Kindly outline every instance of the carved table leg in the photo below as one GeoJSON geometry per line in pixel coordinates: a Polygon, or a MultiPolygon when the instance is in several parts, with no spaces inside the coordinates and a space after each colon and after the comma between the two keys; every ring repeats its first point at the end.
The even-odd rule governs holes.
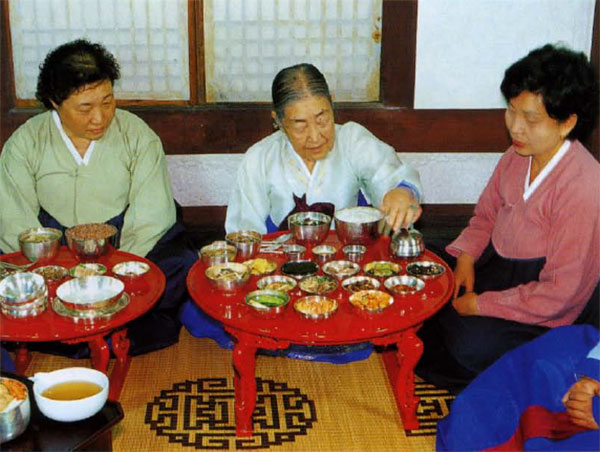
{"type": "Polygon", "coordinates": [[[236,435],[240,437],[248,437],[252,436],[252,416],[256,403],[256,379],[255,375],[256,355],[257,347],[237,342],[234,348],[233,354],[235,398],[236,424],[236,435]]]}
{"type": "Polygon", "coordinates": [[[24,375],[31,360],[31,355],[26,345],[24,344],[19,344],[15,352],[15,365],[16,371],[18,375],[24,375]]]}
{"type": "Polygon", "coordinates": [[[419,423],[416,414],[419,398],[414,395],[414,368],[423,354],[423,343],[416,334],[416,329],[409,329],[401,334],[400,340],[397,344],[398,349],[397,353],[397,357],[400,368],[397,376],[396,385],[396,393],[400,400],[400,412],[405,429],[419,429],[419,423]]]}
{"type": "Polygon", "coordinates": [[[106,341],[102,335],[97,335],[88,339],[88,344],[90,349],[92,365],[94,369],[99,370],[105,373],[107,372],[109,359],[109,350],[108,345],[106,341]]]}
{"type": "Polygon", "coordinates": [[[112,400],[118,400],[128,371],[131,358],[128,354],[130,346],[130,342],[126,335],[127,331],[126,329],[115,331],[111,336],[112,347],[116,360],[115,365],[110,376],[110,387],[109,398],[112,400]]]}

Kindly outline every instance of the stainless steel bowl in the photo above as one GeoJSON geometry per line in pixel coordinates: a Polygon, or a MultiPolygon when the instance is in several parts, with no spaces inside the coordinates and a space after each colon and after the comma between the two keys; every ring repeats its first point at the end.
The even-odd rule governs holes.
{"type": "Polygon", "coordinates": [[[5,382],[9,385],[19,390],[19,396],[24,394],[24,398],[20,399],[15,398],[11,403],[8,408],[0,413],[0,443],[4,443],[18,436],[25,431],[30,421],[31,413],[30,399],[27,388],[23,383],[17,380],[8,378],[1,378],[0,381],[5,382]]]}
{"type": "Polygon", "coordinates": [[[323,266],[323,272],[338,279],[342,279],[356,275],[360,270],[360,266],[356,263],[350,261],[344,260],[337,260],[328,262],[323,266]]]}
{"type": "Polygon", "coordinates": [[[226,242],[234,245],[237,249],[237,253],[238,257],[245,260],[253,257],[258,253],[262,241],[262,237],[260,233],[255,231],[239,231],[237,232],[230,233],[225,236],[226,242]]]}
{"type": "Polygon", "coordinates": [[[410,263],[406,266],[407,274],[426,280],[429,279],[434,279],[444,274],[445,272],[445,267],[441,264],[436,262],[430,261],[418,261],[410,263]]]}
{"type": "Polygon", "coordinates": [[[351,293],[357,292],[361,290],[375,290],[379,288],[381,284],[378,280],[372,277],[366,276],[356,276],[347,278],[342,281],[342,288],[347,291],[351,293]]]}
{"type": "Polygon", "coordinates": [[[208,266],[214,265],[227,262],[234,261],[237,253],[237,249],[235,245],[231,244],[226,241],[220,240],[221,241],[216,241],[208,245],[204,246],[200,249],[200,256],[203,263],[208,266]]]}
{"type": "Polygon", "coordinates": [[[347,260],[354,262],[361,262],[364,257],[366,253],[366,245],[352,244],[351,245],[347,245],[343,247],[343,251],[345,256],[347,260]]]}
{"type": "Polygon", "coordinates": [[[295,279],[291,277],[282,275],[265,276],[259,280],[258,279],[257,285],[258,289],[262,289],[275,290],[283,292],[288,292],[292,290],[296,287],[297,283],[295,279]]]}
{"type": "Polygon", "coordinates": [[[32,317],[40,314],[46,310],[47,306],[47,289],[41,295],[23,304],[13,305],[9,303],[0,302],[0,312],[1,312],[8,317],[13,318],[21,318],[32,317]]]}
{"type": "Polygon", "coordinates": [[[108,251],[110,244],[114,245],[114,239],[117,232],[117,228],[111,225],[100,223],[89,223],[75,226],[67,229],[65,233],[67,244],[72,253],[84,260],[93,259],[103,255],[108,251]]]}
{"type": "Polygon", "coordinates": [[[289,261],[282,264],[281,268],[281,272],[285,275],[292,277],[298,280],[311,276],[315,275],[318,271],[319,267],[318,264],[308,260],[300,260],[296,261],[289,261]]]}
{"type": "Polygon", "coordinates": [[[341,243],[345,245],[354,244],[369,245],[376,241],[379,236],[378,223],[384,216],[382,212],[375,208],[369,207],[352,207],[336,211],[334,216],[336,233],[341,243]]]}
{"type": "Polygon", "coordinates": [[[387,261],[373,261],[366,264],[363,269],[365,273],[371,276],[379,278],[383,278],[393,276],[399,274],[401,271],[401,266],[395,262],[387,261]]]}
{"type": "Polygon", "coordinates": [[[270,313],[277,314],[283,311],[289,302],[290,298],[286,293],[274,290],[258,290],[250,292],[245,296],[245,303],[261,313],[270,313]]]}
{"type": "Polygon", "coordinates": [[[40,275],[48,282],[54,282],[63,279],[69,275],[69,270],[63,266],[55,265],[48,265],[50,266],[45,266],[34,269],[33,272],[40,275]]]}
{"type": "Polygon", "coordinates": [[[422,234],[415,229],[401,229],[398,233],[393,236],[391,240],[389,249],[392,256],[402,258],[418,257],[423,254],[425,250],[425,246],[422,234]]]}
{"type": "Polygon", "coordinates": [[[318,245],[326,239],[331,225],[332,218],[328,215],[318,212],[299,212],[288,217],[288,227],[296,242],[300,244],[309,246],[318,245]]]}
{"type": "Polygon", "coordinates": [[[399,295],[411,295],[423,289],[425,285],[424,281],[416,277],[412,276],[404,275],[399,276],[394,276],[389,278],[385,280],[384,285],[386,289],[394,294],[399,295]]]}
{"type": "Polygon", "coordinates": [[[291,244],[287,245],[284,245],[283,250],[288,260],[293,261],[303,260],[306,251],[306,247],[301,245],[295,244],[291,244]]]}
{"type": "Polygon", "coordinates": [[[56,291],[57,296],[65,307],[74,310],[82,310],[101,309],[110,306],[120,298],[124,290],[124,282],[114,277],[106,276],[86,276],[88,277],[75,278],[61,284],[56,291]]]}
{"type": "Polygon", "coordinates": [[[363,291],[354,292],[349,298],[350,303],[355,307],[363,311],[371,313],[376,313],[381,312],[393,304],[394,298],[387,293],[379,290],[361,290],[363,291]]]}
{"type": "Polygon", "coordinates": [[[40,227],[28,229],[20,233],[18,239],[21,252],[31,262],[38,262],[48,261],[56,257],[60,248],[60,241],[62,236],[62,232],[53,228],[40,227]]]}
{"type": "Polygon", "coordinates": [[[15,307],[24,305],[38,298],[47,292],[47,288],[43,277],[33,272],[23,272],[10,275],[0,281],[0,303],[15,307]]]}
{"type": "Polygon", "coordinates": [[[147,263],[140,261],[127,261],[119,263],[113,266],[111,272],[121,278],[133,278],[141,276],[145,274],[150,271],[150,267],[147,263]]]}
{"type": "Polygon", "coordinates": [[[320,245],[313,248],[312,249],[313,258],[314,257],[318,263],[323,264],[335,258],[337,250],[334,246],[328,245],[320,245]]]}
{"type": "Polygon", "coordinates": [[[229,262],[227,263],[219,264],[206,268],[205,275],[213,285],[224,292],[234,292],[238,290],[248,282],[250,275],[250,270],[245,264],[229,262]]]}
{"type": "Polygon", "coordinates": [[[75,278],[91,276],[97,276],[106,274],[107,269],[105,265],[97,263],[81,263],[69,268],[69,275],[75,278]]]}
{"type": "Polygon", "coordinates": [[[338,307],[337,300],[325,296],[317,295],[311,295],[298,299],[294,304],[294,309],[303,316],[314,320],[325,319],[334,314],[338,307]]]}

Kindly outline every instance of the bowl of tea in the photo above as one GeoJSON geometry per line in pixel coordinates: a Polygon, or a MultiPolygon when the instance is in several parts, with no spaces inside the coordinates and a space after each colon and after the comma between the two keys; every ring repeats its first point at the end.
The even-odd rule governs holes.
{"type": "Polygon", "coordinates": [[[33,387],[34,397],[38,407],[43,414],[53,420],[64,422],[73,422],[88,418],[99,412],[104,406],[108,396],[109,380],[105,374],[94,369],[78,367],[71,367],[49,372],[36,373],[31,379],[34,383],[33,387]]]}

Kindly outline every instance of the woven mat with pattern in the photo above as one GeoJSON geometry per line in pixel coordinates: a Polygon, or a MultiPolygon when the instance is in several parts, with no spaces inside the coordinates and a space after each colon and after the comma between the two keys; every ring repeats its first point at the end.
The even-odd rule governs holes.
{"type": "MultiPolygon", "coordinates": [[[[435,450],[435,429],[437,420],[446,415],[451,395],[421,381],[417,381],[416,391],[421,400],[418,411],[421,428],[415,431],[404,431],[381,357],[376,352],[367,360],[341,365],[263,356],[257,357],[257,403],[254,415],[254,435],[250,438],[235,438],[233,371],[230,351],[221,349],[212,340],[195,338],[182,330],[180,343],[170,348],[133,358],[120,399],[126,417],[113,430],[113,447],[115,451],[139,452],[168,451],[267,450],[274,452],[303,451],[327,452],[332,451],[402,451],[427,452],[435,450]]],[[[89,366],[89,360],[74,360],[34,352],[27,374],[72,366],[89,366]]]]}

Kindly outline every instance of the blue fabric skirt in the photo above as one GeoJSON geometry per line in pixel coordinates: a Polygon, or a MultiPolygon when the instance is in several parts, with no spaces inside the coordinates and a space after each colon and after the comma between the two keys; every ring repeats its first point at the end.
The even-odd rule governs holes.
{"type": "MultiPolygon", "coordinates": [[[[577,379],[575,372],[577,366],[600,339],[600,332],[591,325],[556,327],[536,339],[509,352],[477,377],[453,402],[448,416],[438,423],[436,445],[437,451],[466,451],[483,450],[504,444],[515,434],[522,413],[530,406],[541,406],[554,413],[564,412],[565,408],[560,399],[577,379]]],[[[600,449],[600,434],[598,429],[575,434],[560,441],[540,437],[527,439],[524,444],[524,450],[567,450],[572,451],[600,449]]],[[[598,423],[599,397],[593,400],[595,418],[598,423]]],[[[596,375],[589,376],[600,380],[600,366],[596,366],[596,375]]]]}

